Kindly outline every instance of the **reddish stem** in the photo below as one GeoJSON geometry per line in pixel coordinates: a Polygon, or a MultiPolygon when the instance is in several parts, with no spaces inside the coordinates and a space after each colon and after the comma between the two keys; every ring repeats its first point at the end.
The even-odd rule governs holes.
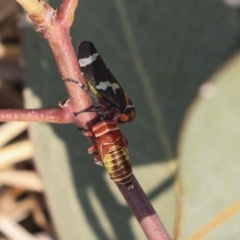
{"type": "Polygon", "coordinates": [[[0,122],[7,121],[17,121],[46,122],[63,124],[72,123],[73,121],[74,115],[66,109],[58,108],[51,108],[49,109],[1,109],[0,112],[0,122]]]}
{"type": "Polygon", "coordinates": [[[118,187],[125,199],[142,228],[145,234],[149,240],[169,240],[171,239],[165,228],[147,197],[138,182],[134,175],[133,174],[132,183],[134,187],[133,189],[129,190],[125,186],[118,184],[117,185],[118,187]]]}
{"type": "Polygon", "coordinates": [[[70,28],[73,22],[74,18],[74,13],[76,8],[78,4],[78,0],[63,0],[58,12],[58,16],[57,17],[59,21],[61,21],[66,24],[67,27],[70,28]]]}

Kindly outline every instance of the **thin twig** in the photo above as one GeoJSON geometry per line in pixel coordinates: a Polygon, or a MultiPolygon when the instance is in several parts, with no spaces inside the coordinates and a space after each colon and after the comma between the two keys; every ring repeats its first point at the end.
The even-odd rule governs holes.
{"type": "Polygon", "coordinates": [[[43,122],[56,123],[63,124],[72,123],[74,117],[73,113],[66,108],[51,108],[47,109],[1,109],[0,112],[0,122],[7,121],[24,121],[39,122],[43,122]]]}
{"type": "Polygon", "coordinates": [[[134,187],[133,189],[129,190],[124,186],[117,184],[118,187],[125,199],[142,228],[144,232],[148,239],[155,240],[169,240],[171,239],[165,228],[154,209],[144,192],[136,179],[134,175],[133,175],[132,179],[132,183],[134,187]]]}

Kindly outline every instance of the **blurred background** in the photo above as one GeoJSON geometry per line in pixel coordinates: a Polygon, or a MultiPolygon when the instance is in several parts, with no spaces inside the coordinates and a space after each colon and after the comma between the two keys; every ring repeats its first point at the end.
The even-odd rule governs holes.
{"type": "MultiPolygon", "coordinates": [[[[137,116],[133,123],[121,125],[121,129],[128,139],[130,155],[134,173],[156,210],[171,236],[177,239],[239,239],[240,205],[240,192],[237,182],[240,171],[240,126],[239,122],[240,96],[239,92],[240,86],[240,21],[238,0],[212,1],[195,1],[185,0],[180,2],[162,1],[92,0],[94,1],[80,1],[71,32],[73,44],[76,50],[79,43],[84,40],[91,40],[136,107],[137,116]]],[[[87,154],[87,150],[90,145],[74,125],[60,125],[36,123],[26,124],[14,123],[14,125],[2,124],[0,131],[0,219],[0,239],[100,239],[146,239],[125,202],[103,168],[93,164],[93,157],[87,154]],[[23,141],[24,147],[16,148],[23,141]],[[11,157],[5,157],[6,150],[11,157]]],[[[0,100],[0,108],[39,108],[56,107],[61,100],[68,99],[58,70],[48,45],[41,35],[35,32],[34,27],[14,1],[2,1],[0,3],[0,100]]],[[[55,8],[59,7],[60,1],[52,0],[48,2],[55,8]]]]}

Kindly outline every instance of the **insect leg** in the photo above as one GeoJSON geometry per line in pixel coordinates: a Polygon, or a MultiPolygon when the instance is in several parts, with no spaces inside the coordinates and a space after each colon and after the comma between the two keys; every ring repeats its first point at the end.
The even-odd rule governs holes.
{"type": "Polygon", "coordinates": [[[97,104],[102,105],[98,107],[91,107],[87,109],[79,111],[80,112],[74,112],[75,117],[82,113],[87,112],[97,112],[101,118],[102,117],[104,119],[108,118],[106,117],[112,110],[112,109],[110,110],[105,107],[105,101],[101,99],[98,98],[94,93],[89,90],[87,86],[83,84],[76,80],[70,79],[66,79],[65,81],[80,85],[81,88],[92,97],[97,104]]]}
{"type": "Polygon", "coordinates": [[[98,152],[98,148],[96,144],[92,146],[88,149],[88,153],[90,154],[94,154],[95,155],[94,159],[94,163],[98,165],[103,166],[103,163],[100,156],[98,152]]]}
{"type": "Polygon", "coordinates": [[[78,112],[74,112],[74,115],[75,117],[82,113],[91,112],[97,112],[100,116],[102,115],[103,117],[106,113],[106,112],[103,108],[99,107],[90,107],[84,110],[82,110],[78,112]]]}

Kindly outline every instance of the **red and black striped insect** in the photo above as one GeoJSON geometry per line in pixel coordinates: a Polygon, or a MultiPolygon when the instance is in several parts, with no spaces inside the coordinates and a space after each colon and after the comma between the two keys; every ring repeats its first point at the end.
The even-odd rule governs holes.
{"type": "Polygon", "coordinates": [[[75,114],[76,115],[80,113],[85,112],[95,111],[99,113],[104,116],[103,119],[114,120],[119,123],[123,123],[131,121],[136,117],[135,108],[131,101],[106,65],[94,46],[92,42],[88,41],[84,41],[79,44],[78,50],[78,58],[81,71],[87,83],[88,87],[88,92],[95,100],[99,105],[99,107],[85,110],[75,114]]]}
{"type": "Polygon", "coordinates": [[[95,154],[95,161],[100,162],[104,165],[111,179],[117,183],[127,185],[128,189],[132,189],[133,187],[131,180],[132,178],[132,169],[128,150],[127,141],[118,128],[117,123],[113,120],[107,120],[103,121],[99,121],[96,125],[92,127],[92,133],[95,139],[96,144],[89,148],[88,151],[91,154],[95,154]]]}

